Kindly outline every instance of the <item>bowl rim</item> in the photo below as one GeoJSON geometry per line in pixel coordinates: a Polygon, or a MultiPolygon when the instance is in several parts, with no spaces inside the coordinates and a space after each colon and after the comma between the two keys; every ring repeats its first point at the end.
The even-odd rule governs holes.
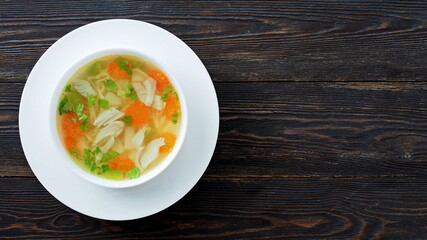
{"type": "Polygon", "coordinates": [[[112,188],[128,188],[140,185],[153,179],[162,173],[176,158],[184,142],[187,132],[188,116],[186,100],[179,82],[171,73],[166,66],[162,64],[160,59],[150,56],[140,51],[124,47],[115,47],[92,52],[80,58],[71,65],[62,75],[57,82],[50,100],[49,113],[49,118],[50,134],[54,142],[56,148],[60,149],[61,159],[74,174],[92,183],[103,187],[112,188]],[[181,108],[181,121],[178,136],[173,150],[157,165],[147,173],[143,173],[139,178],[122,180],[110,180],[96,176],[80,168],[71,158],[66,151],[58,134],[56,118],[57,112],[57,107],[60,100],[60,96],[64,88],[66,83],[80,68],[94,60],[108,55],[128,55],[137,57],[151,62],[165,73],[173,84],[175,89],[179,95],[179,100],[181,108]]]}

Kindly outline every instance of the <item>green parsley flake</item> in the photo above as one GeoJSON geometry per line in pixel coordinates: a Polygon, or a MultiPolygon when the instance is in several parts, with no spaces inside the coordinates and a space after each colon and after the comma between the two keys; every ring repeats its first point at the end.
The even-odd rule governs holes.
{"type": "Polygon", "coordinates": [[[95,147],[97,148],[93,151],[92,152],[95,157],[97,157],[95,156],[103,152],[101,150],[99,147],[95,147]]]}
{"type": "Polygon", "coordinates": [[[90,171],[93,172],[96,170],[97,166],[94,162],[91,167],[90,171]]]}
{"type": "Polygon", "coordinates": [[[175,124],[177,123],[179,115],[179,112],[175,112],[177,113],[173,114],[172,119],[172,123],[175,124]]]}
{"type": "Polygon", "coordinates": [[[92,95],[88,95],[88,105],[89,107],[94,106],[96,102],[95,103],[96,97],[92,95]]]}
{"type": "Polygon", "coordinates": [[[73,92],[71,88],[71,84],[68,84],[65,89],[64,91],[67,92],[73,92]]]}
{"type": "Polygon", "coordinates": [[[70,112],[72,109],[72,105],[71,105],[67,96],[64,96],[62,100],[60,101],[58,109],[59,110],[59,114],[61,115],[66,112],[70,112]]]}
{"type": "Polygon", "coordinates": [[[121,69],[127,73],[127,74],[131,75],[132,73],[132,72],[129,67],[129,62],[121,57],[116,58],[115,60],[118,64],[120,69],[121,69]]]}
{"type": "Polygon", "coordinates": [[[82,131],[86,131],[88,127],[89,123],[88,122],[88,117],[87,115],[83,113],[84,105],[82,104],[78,104],[73,107],[73,111],[77,114],[77,117],[81,124],[80,128],[82,131]]]}
{"type": "Polygon", "coordinates": [[[83,121],[87,120],[88,116],[87,115],[83,113],[84,105],[82,104],[77,104],[77,105],[73,107],[74,112],[76,112],[77,116],[79,121],[83,122],[83,121]]]}
{"type": "Polygon", "coordinates": [[[109,152],[108,152],[104,154],[103,155],[100,162],[101,162],[101,163],[110,161],[119,155],[119,153],[115,151],[111,151],[109,152]]]}
{"type": "Polygon", "coordinates": [[[134,90],[129,83],[130,82],[126,82],[124,89],[125,95],[125,97],[130,97],[131,95],[134,91],[134,90]]]}
{"type": "Polygon", "coordinates": [[[117,89],[118,87],[116,83],[117,82],[112,81],[114,80],[108,79],[105,81],[104,82],[104,86],[109,89],[110,93],[111,92],[117,89]]]}
{"type": "Polygon", "coordinates": [[[161,100],[168,100],[168,96],[173,90],[173,89],[172,85],[168,84],[170,85],[167,85],[164,89],[162,93],[161,100]]]}
{"type": "Polygon", "coordinates": [[[122,119],[123,122],[127,125],[131,125],[132,123],[132,116],[124,116],[122,119]]]}
{"type": "Polygon", "coordinates": [[[111,151],[105,154],[103,154],[101,161],[98,162],[96,159],[98,154],[102,153],[98,146],[96,149],[92,151],[89,149],[84,149],[83,152],[83,158],[86,166],[88,166],[91,172],[95,172],[99,175],[103,174],[109,170],[109,165],[107,164],[102,164],[103,162],[108,161],[109,161],[120,154],[114,151],[111,151]]]}
{"type": "Polygon", "coordinates": [[[139,100],[138,99],[136,94],[135,93],[131,95],[131,99],[135,101],[139,100]]]}
{"type": "Polygon", "coordinates": [[[70,154],[79,159],[80,157],[80,152],[74,148],[73,147],[70,151],[70,154]]]}
{"type": "Polygon", "coordinates": [[[102,165],[101,168],[101,174],[104,173],[109,170],[109,165],[102,165]]]}
{"type": "Polygon", "coordinates": [[[93,166],[91,165],[95,162],[95,158],[90,149],[84,149],[83,152],[83,158],[86,166],[93,166]]]}
{"type": "Polygon", "coordinates": [[[134,168],[130,170],[131,171],[126,172],[126,174],[130,180],[131,179],[139,178],[141,173],[140,174],[140,169],[138,168],[134,168]]]}
{"type": "Polygon", "coordinates": [[[89,122],[87,120],[86,118],[86,120],[81,122],[81,126],[80,127],[81,131],[87,131],[88,130],[89,122]]]}
{"type": "Polygon", "coordinates": [[[109,104],[108,100],[103,99],[99,99],[98,101],[98,105],[104,109],[108,109],[109,108],[109,104]]]}
{"type": "Polygon", "coordinates": [[[135,101],[139,100],[138,99],[134,89],[128,82],[125,85],[124,89],[125,95],[125,97],[133,99],[135,101]]]}

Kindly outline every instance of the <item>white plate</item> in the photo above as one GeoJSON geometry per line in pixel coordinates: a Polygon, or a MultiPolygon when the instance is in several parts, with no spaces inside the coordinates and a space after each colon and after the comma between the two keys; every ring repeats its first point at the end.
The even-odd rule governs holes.
{"type": "Polygon", "coordinates": [[[67,34],[52,45],[37,62],[29,76],[22,95],[19,117],[20,136],[25,155],[32,170],[44,187],[56,198],[69,207],[83,214],[101,219],[114,220],[127,220],[145,217],[163,210],[181,199],[199,180],[210,162],[217,140],[219,125],[219,111],[216,93],[208,72],[198,57],[187,45],[174,35],[161,28],[141,21],[116,19],[96,22],[79,28],[67,34]],[[121,49],[130,49],[154,58],[171,72],[179,82],[186,98],[188,110],[188,124],[187,135],[178,156],[165,171],[150,181],[139,186],[125,189],[114,189],[98,186],[76,176],[59,158],[62,150],[54,148],[53,140],[49,132],[49,106],[56,84],[64,73],[74,64],[88,55],[108,49],[121,49]]]}

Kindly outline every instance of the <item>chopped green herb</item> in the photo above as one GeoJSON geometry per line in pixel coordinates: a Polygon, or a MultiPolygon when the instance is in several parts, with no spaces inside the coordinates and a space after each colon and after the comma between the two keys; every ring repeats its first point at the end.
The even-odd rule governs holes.
{"type": "Polygon", "coordinates": [[[80,152],[74,148],[73,148],[70,150],[70,154],[79,159],[80,159],[80,152]]]}
{"type": "Polygon", "coordinates": [[[125,85],[124,89],[125,95],[125,97],[133,99],[135,101],[139,100],[138,99],[134,89],[128,82],[125,85]]]}
{"type": "Polygon", "coordinates": [[[125,97],[130,97],[134,90],[129,83],[130,82],[126,82],[125,85],[124,89],[125,95],[125,97]]]}
{"type": "Polygon", "coordinates": [[[95,147],[97,148],[93,151],[92,152],[95,157],[96,155],[102,153],[101,149],[99,147],[95,147]]]}
{"type": "Polygon", "coordinates": [[[83,102],[79,102],[81,101],[81,97],[77,94],[74,92],[70,92],[69,94],[62,99],[59,105],[59,114],[61,115],[66,112],[74,111],[77,115],[77,120],[74,116],[72,119],[73,122],[76,123],[78,118],[81,123],[81,130],[83,131],[87,130],[88,124],[87,120],[88,116],[87,115],[83,113],[84,106],[83,102]]]}
{"type": "Polygon", "coordinates": [[[101,161],[100,161],[101,163],[110,161],[119,155],[119,153],[115,151],[111,151],[109,152],[108,152],[104,154],[103,155],[101,161]]]}
{"type": "Polygon", "coordinates": [[[132,116],[124,116],[122,119],[123,122],[127,125],[131,125],[132,123],[132,116]]]}
{"type": "Polygon", "coordinates": [[[88,106],[90,107],[95,105],[95,103],[96,97],[92,95],[88,95],[88,106]]]}
{"type": "Polygon", "coordinates": [[[132,72],[129,67],[129,61],[126,60],[121,57],[116,58],[115,60],[118,64],[120,69],[121,69],[130,75],[132,74],[132,72]]]}
{"type": "Polygon", "coordinates": [[[126,176],[127,175],[129,179],[134,179],[140,177],[140,169],[138,168],[134,168],[130,170],[131,171],[126,172],[126,176]]]}
{"type": "Polygon", "coordinates": [[[109,108],[109,104],[108,100],[103,99],[99,99],[98,101],[98,105],[104,109],[108,109],[109,108]]]}
{"type": "Polygon", "coordinates": [[[102,165],[101,168],[101,173],[104,173],[109,170],[109,165],[102,165]]]}
{"type": "Polygon", "coordinates": [[[101,153],[101,150],[97,147],[96,149],[92,151],[89,149],[84,149],[83,152],[84,159],[85,165],[89,167],[91,172],[95,172],[99,175],[104,173],[108,171],[109,169],[109,165],[105,164],[101,165],[98,165],[100,162],[101,164],[103,159],[104,161],[104,157],[109,158],[113,157],[113,158],[119,155],[116,151],[112,151],[103,155],[102,161],[98,162],[96,160],[96,156],[101,153]]]}
{"type": "Polygon", "coordinates": [[[179,114],[179,112],[175,112],[177,113],[173,114],[172,119],[173,124],[176,124],[178,120],[179,114]]]}
{"type": "Polygon", "coordinates": [[[67,96],[64,96],[62,100],[60,101],[58,109],[59,110],[59,114],[61,115],[66,112],[70,112],[72,109],[72,105],[70,104],[67,96]]]}
{"type": "Polygon", "coordinates": [[[88,116],[86,114],[82,113],[77,115],[79,116],[78,117],[79,121],[83,122],[87,120],[88,116]]]}
{"type": "Polygon", "coordinates": [[[82,104],[78,104],[74,106],[73,109],[77,114],[79,113],[83,113],[82,112],[84,108],[84,105],[82,104]]]}
{"type": "Polygon", "coordinates": [[[112,81],[114,80],[108,79],[105,81],[104,82],[104,86],[109,89],[110,93],[111,92],[117,89],[118,87],[116,83],[117,82],[112,81]]]}
{"type": "Polygon", "coordinates": [[[93,172],[96,170],[97,166],[94,162],[91,167],[90,171],[93,172]]]}
{"type": "Polygon", "coordinates": [[[161,100],[166,100],[168,99],[168,95],[173,91],[173,89],[172,85],[168,84],[170,85],[167,85],[164,89],[162,93],[161,100]]]}
{"type": "Polygon", "coordinates": [[[73,107],[73,111],[77,114],[77,117],[81,124],[80,128],[82,131],[86,131],[88,127],[88,117],[87,115],[83,113],[84,105],[82,104],[78,104],[73,107]]]}
{"type": "Polygon", "coordinates": [[[67,92],[73,92],[71,88],[71,84],[68,84],[65,89],[64,91],[67,92]]]}
{"type": "Polygon", "coordinates": [[[74,112],[76,112],[77,116],[79,121],[82,122],[86,121],[88,117],[87,115],[83,113],[84,105],[82,104],[78,104],[73,107],[74,112]]]}
{"type": "Polygon", "coordinates": [[[109,170],[109,165],[103,165],[100,167],[98,166],[97,165],[95,169],[98,175],[104,174],[105,172],[109,170]]]}
{"type": "Polygon", "coordinates": [[[80,127],[81,131],[87,131],[88,130],[89,122],[86,120],[88,119],[85,120],[81,122],[81,126],[80,127]]]}
{"type": "Polygon", "coordinates": [[[93,75],[95,75],[99,73],[105,65],[105,63],[100,61],[98,61],[94,63],[90,66],[89,66],[87,70],[88,74],[93,75]]]}
{"type": "Polygon", "coordinates": [[[61,115],[66,112],[74,111],[77,115],[77,118],[74,117],[72,119],[73,122],[76,123],[78,118],[81,123],[80,129],[83,131],[86,131],[88,127],[88,120],[87,122],[88,117],[87,115],[83,113],[84,106],[83,101],[80,95],[74,92],[69,92],[61,101],[59,105],[59,114],[61,115]]]}
{"type": "Polygon", "coordinates": [[[92,163],[96,162],[95,161],[95,159],[90,149],[84,149],[83,152],[84,161],[86,166],[92,166],[92,163]]]}
{"type": "Polygon", "coordinates": [[[177,100],[179,100],[179,97],[177,92],[175,90],[175,95],[177,100]]]}
{"type": "Polygon", "coordinates": [[[131,95],[131,99],[135,101],[139,100],[138,99],[136,94],[135,93],[131,95]]]}

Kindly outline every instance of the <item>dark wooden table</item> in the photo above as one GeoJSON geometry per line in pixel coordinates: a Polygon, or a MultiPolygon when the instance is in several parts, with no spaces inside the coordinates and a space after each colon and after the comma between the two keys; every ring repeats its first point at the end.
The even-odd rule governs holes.
{"type": "Polygon", "coordinates": [[[62,239],[225,239],[427,239],[427,1],[299,1],[194,1],[188,2],[152,1],[93,1],[0,1],[0,238],[11,239],[57,238],[62,239]],[[69,31],[88,23],[109,18],[128,18],[146,21],[165,28],[185,41],[201,58],[211,75],[219,98],[221,120],[218,144],[209,168],[195,188],[179,202],[162,212],[143,219],[125,222],[104,221],[82,215],[68,208],[49,194],[32,174],[20,145],[18,119],[20,97],[28,75],[37,60],[50,45],[69,31]]]}

